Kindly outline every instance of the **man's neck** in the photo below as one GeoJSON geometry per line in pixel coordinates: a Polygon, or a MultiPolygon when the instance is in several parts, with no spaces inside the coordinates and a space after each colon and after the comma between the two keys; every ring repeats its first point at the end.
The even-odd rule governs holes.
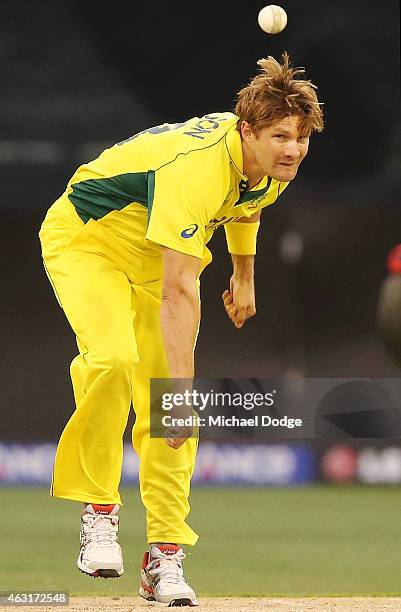
{"type": "Polygon", "coordinates": [[[243,141],[243,171],[248,179],[249,189],[251,189],[260,182],[264,175],[260,170],[259,165],[257,164],[253,154],[248,148],[246,143],[243,141]]]}

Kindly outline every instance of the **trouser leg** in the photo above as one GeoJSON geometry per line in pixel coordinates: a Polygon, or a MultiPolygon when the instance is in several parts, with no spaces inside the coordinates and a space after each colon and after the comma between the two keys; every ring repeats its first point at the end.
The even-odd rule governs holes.
{"type": "Polygon", "coordinates": [[[133,404],[136,414],[136,420],[133,430],[133,445],[140,458],[140,484],[141,496],[146,509],[147,523],[147,542],[168,542],[192,545],[196,543],[198,536],[189,526],[185,520],[190,510],[189,502],[190,482],[194,470],[198,438],[190,438],[178,449],[169,448],[163,439],[149,437],[150,419],[150,391],[149,384],[150,378],[168,378],[168,371],[160,327],[160,284],[153,283],[143,287],[134,287],[133,302],[136,315],[134,321],[139,360],[133,374],[133,404]]]}
{"type": "Polygon", "coordinates": [[[76,408],[60,437],[55,458],[51,495],[82,501],[104,503],[122,503],[118,492],[123,456],[123,436],[130,410],[132,374],[137,357],[131,306],[131,286],[125,274],[118,270],[113,263],[103,256],[91,253],[75,252],[64,254],[47,262],[47,268],[56,289],[66,316],[77,338],[80,353],[71,363],[71,372],[76,408]]]}

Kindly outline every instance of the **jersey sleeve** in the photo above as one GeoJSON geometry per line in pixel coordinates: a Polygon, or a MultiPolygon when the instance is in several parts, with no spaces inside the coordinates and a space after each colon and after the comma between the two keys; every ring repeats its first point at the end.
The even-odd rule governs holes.
{"type": "Polygon", "coordinates": [[[179,155],[177,159],[149,174],[148,182],[149,202],[148,207],[149,219],[146,238],[161,245],[171,248],[180,252],[202,258],[204,250],[206,226],[220,207],[224,197],[224,174],[222,164],[217,163],[202,150],[186,155],[179,155]]]}

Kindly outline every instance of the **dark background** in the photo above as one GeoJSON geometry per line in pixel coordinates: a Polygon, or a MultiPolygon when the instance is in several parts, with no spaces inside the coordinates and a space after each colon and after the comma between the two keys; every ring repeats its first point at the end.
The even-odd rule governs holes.
{"type": "Polygon", "coordinates": [[[151,125],[233,108],[236,93],[256,72],[258,58],[288,51],[295,65],[307,67],[306,76],[318,85],[319,99],[325,103],[325,132],[312,136],[310,150],[297,178],[275,205],[263,211],[256,264],[257,316],[238,331],[228,322],[219,295],[227,287],[231,266],[225,247],[224,230],[217,231],[211,244],[215,262],[205,271],[202,289],[203,317],[197,349],[197,375],[208,377],[270,377],[299,375],[313,377],[399,377],[399,370],[385,350],[378,334],[376,320],[377,295],[386,272],[385,261],[390,248],[401,240],[400,174],[400,69],[399,8],[396,0],[281,1],[288,14],[288,28],[274,37],[261,32],[256,16],[265,3],[248,1],[235,10],[231,2],[179,2],[115,3],[103,9],[91,2],[16,0],[2,3],[0,26],[1,89],[0,120],[1,231],[3,283],[0,317],[2,323],[0,440],[56,439],[74,407],[68,367],[76,353],[75,338],[54,297],[42,267],[37,232],[47,209],[62,191],[78,164],[96,156],[102,148],[151,125]]]}

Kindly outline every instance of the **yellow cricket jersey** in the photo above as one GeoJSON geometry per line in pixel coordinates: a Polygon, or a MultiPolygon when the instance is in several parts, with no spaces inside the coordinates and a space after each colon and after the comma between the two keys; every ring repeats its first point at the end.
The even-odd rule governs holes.
{"type": "Polygon", "coordinates": [[[216,113],[190,119],[182,123],[160,125],[143,131],[103,151],[98,158],[79,167],[68,184],[66,194],[85,224],[89,219],[106,221],[108,214],[115,221],[118,216],[129,221],[131,211],[146,210],[147,221],[143,229],[147,240],[199,258],[204,256],[204,248],[217,227],[246,216],[250,216],[260,209],[273,203],[289,184],[266,177],[251,190],[247,190],[247,178],[243,173],[243,160],[240,134],[236,128],[238,119],[233,113],[216,113]]]}

